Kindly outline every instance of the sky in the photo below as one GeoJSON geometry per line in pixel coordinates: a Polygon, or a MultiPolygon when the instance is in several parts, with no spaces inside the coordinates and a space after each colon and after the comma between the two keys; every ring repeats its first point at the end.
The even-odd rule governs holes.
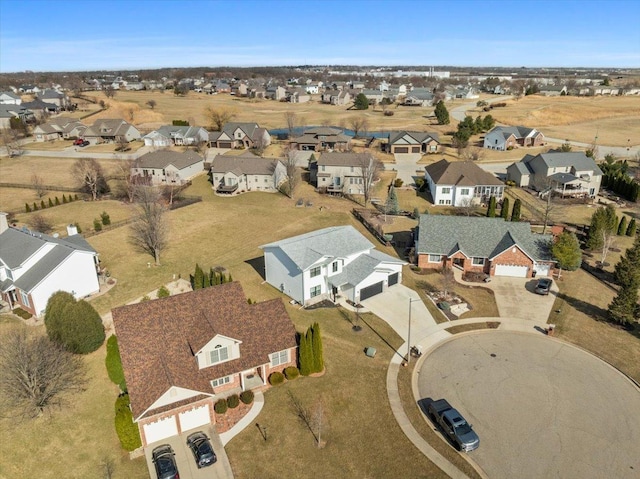
{"type": "Polygon", "coordinates": [[[182,1],[164,0],[97,1],[89,0],[0,0],[0,72],[118,70],[169,67],[209,66],[386,65],[540,67],[603,67],[640,68],[640,1],[592,0],[449,1],[289,0],[182,1]]]}

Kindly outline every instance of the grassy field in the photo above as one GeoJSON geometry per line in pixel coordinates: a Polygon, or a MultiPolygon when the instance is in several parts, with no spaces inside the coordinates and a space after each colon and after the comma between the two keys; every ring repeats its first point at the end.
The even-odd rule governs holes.
{"type": "MultiPolygon", "coordinates": [[[[122,450],[114,429],[114,404],[118,392],[116,386],[108,380],[104,364],[107,349],[104,345],[98,351],[83,357],[89,380],[85,391],[68,398],[65,406],[34,420],[17,420],[13,418],[0,417],[0,434],[2,446],[2,459],[0,463],[0,479],[27,478],[55,479],[62,477],[77,479],[104,478],[101,462],[107,459],[113,460],[115,468],[114,478],[149,478],[145,459],[129,460],[128,454],[122,450]]],[[[27,328],[17,320],[6,315],[0,318],[0,335],[5,335],[11,328],[27,328]]],[[[30,328],[32,334],[44,334],[44,328],[30,328]]]]}
{"type": "MultiPolygon", "coordinates": [[[[517,100],[509,100],[506,107],[493,109],[490,113],[499,123],[510,125],[522,125],[540,129],[546,136],[588,143],[592,143],[597,135],[599,145],[627,146],[627,140],[631,139],[632,144],[638,145],[637,134],[634,140],[631,132],[640,130],[640,98],[631,96],[611,97],[604,96],[592,97],[578,97],[570,96],[546,97],[538,95],[530,95],[517,100]]],[[[487,114],[479,109],[474,109],[469,111],[474,117],[478,114],[487,114]]]]}

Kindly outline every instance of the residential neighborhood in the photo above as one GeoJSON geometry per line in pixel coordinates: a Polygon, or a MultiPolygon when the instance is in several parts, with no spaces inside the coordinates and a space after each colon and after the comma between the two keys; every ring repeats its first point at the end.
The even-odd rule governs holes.
{"type": "MultiPolygon", "coordinates": [[[[572,2],[558,1],[547,21],[510,20],[520,37],[517,49],[509,27],[487,34],[486,25],[499,25],[497,10],[476,5],[413,2],[305,5],[310,13],[278,0],[266,8],[249,3],[199,2],[196,9],[171,0],[157,8],[133,5],[99,15],[84,14],[65,0],[55,7],[24,2],[3,3],[0,55],[0,395],[3,447],[0,477],[170,479],[293,477],[408,477],[492,479],[562,477],[635,479],[640,463],[636,445],[640,440],[640,146],[640,70],[633,62],[635,5],[597,2],[576,16],[572,2]],[[379,19],[472,18],[447,24],[443,42],[416,29],[383,27],[379,19]],[[170,32],[185,14],[190,25],[168,43],[157,32],[170,32]],[[593,36],[594,28],[616,21],[606,43],[593,36]],[[84,33],[62,42],[53,25],[84,33]],[[549,26],[570,15],[576,28],[555,30],[549,26]]],[[[539,5],[506,1],[500,12],[539,11],[539,5]]]]}

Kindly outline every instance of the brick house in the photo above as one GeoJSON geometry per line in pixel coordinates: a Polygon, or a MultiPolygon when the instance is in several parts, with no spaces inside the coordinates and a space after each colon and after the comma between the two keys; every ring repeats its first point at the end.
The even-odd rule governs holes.
{"type": "Polygon", "coordinates": [[[484,148],[503,151],[519,147],[535,147],[544,146],[544,135],[536,129],[519,126],[510,127],[502,126],[497,126],[485,135],[483,146],[484,148]]]}
{"type": "Polygon", "coordinates": [[[417,264],[420,268],[435,269],[456,267],[466,272],[474,272],[483,273],[489,276],[502,276],[521,277],[550,276],[555,265],[549,249],[553,236],[532,233],[530,224],[526,222],[508,222],[498,218],[434,215],[420,215],[416,247],[417,264]]]}
{"type": "Polygon", "coordinates": [[[119,307],[112,310],[117,337],[134,420],[138,425],[143,446],[179,434],[184,431],[215,423],[214,403],[220,399],[245,390],[261,390],[267,388],[269,374],[297,364],[296,330],[280,298],[249,305],[239,283],[234,282],[160,299],[119,307]]]}

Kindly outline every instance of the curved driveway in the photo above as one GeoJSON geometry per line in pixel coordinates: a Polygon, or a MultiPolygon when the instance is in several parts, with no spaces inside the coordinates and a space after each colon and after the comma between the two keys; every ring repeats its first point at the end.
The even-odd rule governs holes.
{"type": "Polygon", "coordinates": [[[607,364],[582,350],[545,336],[505,331],[493,331],[459,335],[437,347],[425,358],[420,368],[418,386],[420,397],[446,398],[473,424],[481,439],[481,447],[469,454],[491,479],[521,478],[637,478],[640,472],[640,414],[640,392],[632,382],[607,364]]]}

